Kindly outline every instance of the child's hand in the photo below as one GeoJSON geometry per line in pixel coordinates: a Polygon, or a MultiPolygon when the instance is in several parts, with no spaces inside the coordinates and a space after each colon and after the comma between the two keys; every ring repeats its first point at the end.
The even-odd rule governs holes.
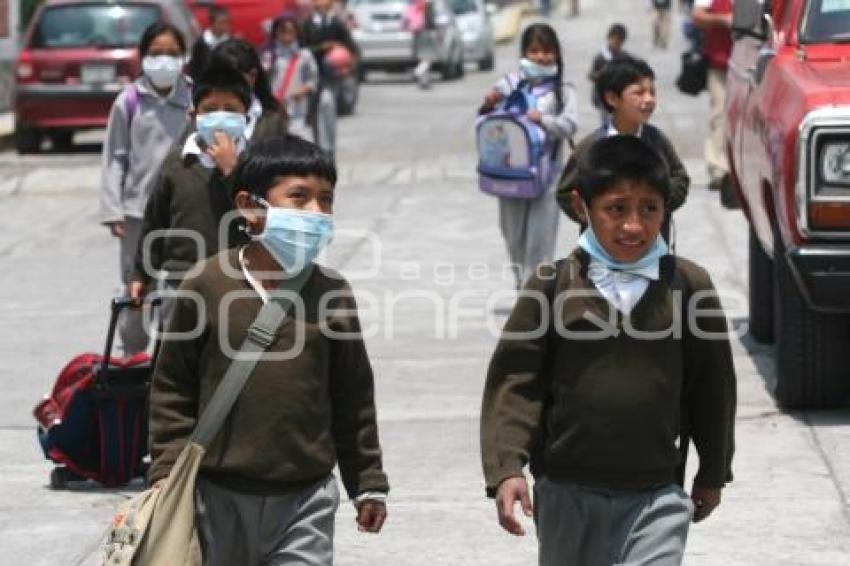
{"type": "Polygon", "coordinates": [[[118,238],[122,238],[125,234],[125,225],[124,221],[114,221],[116,222],[111,222],[107,225],[109,226],[111,235],[118,238]]]}
{"type": "Polygon", "coordinates": [[[387,516],[387,511],[385,502],[367,499],[356,504],[357,510],[357,517],[358,529],[362,532],[379,533],[387,516]]]}
{"type": "Polygon", "coordinates": [[[229,176],[235,168],[238,161],[238,153],[235,142],[226,134],[220,131],[216,131],[214,135],[215,137],[215,143],[210,146],[206,149],[206,153],[210,156],[223,176],[229,176]]]}
{"type": "Polygon", "coordinates": [[[141,306],[142,299],[144,295],[144,283],[141,281],[131,281],[129,285],[128,292],[130,298],[132,299],[134,306],[141,306]]]}
{"type": "Polygon", "coordinates": [[[483,107],[489,110],[495,107],[503,98],[502,94],[495,90],[493,90],[485,95],[484,100],[483,107]]]}
{"type": "Polygon", "coordinates": [[[528,119],[535,123],[540,124],[542,123],[542,113],[536,109],[532,109],[527,112],[528,119]]]}
{"type": "Polygon", "coordinates": [[[692,488],[691,498],[695,506],[693,521],[695,523],[700,522],[708,517],[720,503],[721,499],[721,489],[715,488],[710,488],[694,485],[692,488]]]}
{"type": "Polygon", "coordinates": [[[532,516],[533,510],[527,482],[524,477],[515,477],[504,480],[499,486],[497,491],[496,500],[499,522],[503,529],[516,536],[525,536],[525,530],[522,525],[517,519],[514,512],[514,508],[517,501],[521,504],[522,511],[528,517],[532,516]]]}

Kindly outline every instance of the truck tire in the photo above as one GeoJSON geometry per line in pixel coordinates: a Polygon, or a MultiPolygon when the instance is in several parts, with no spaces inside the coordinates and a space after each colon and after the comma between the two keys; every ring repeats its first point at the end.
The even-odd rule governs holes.
{"type": "Polygon", "coordinates": [[[776,377],[775,398],[783,409],[814,409],[840,406],[846,401],[850,380],[850,331],[850,316],[822,313],[810,309],[798,288],[785,258],[779,253],[775,253],[774,270],[775,278],[775,345],[776,377]]]}
{"type": "Polygon", "coordinates": [[[750,227],[749,234],[749,331],[753,338],[760,343],[772,343],[774,338],[773,263],[769,256],[763,250],[754,230],[750,227]]]}

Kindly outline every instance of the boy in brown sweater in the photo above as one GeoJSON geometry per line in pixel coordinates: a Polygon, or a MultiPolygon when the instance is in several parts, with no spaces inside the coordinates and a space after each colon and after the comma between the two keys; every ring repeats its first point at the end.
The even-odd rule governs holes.
{"type": "MultiPolygon", "coordinates": [[[[670,174],[670,197],[667,208],[668,215],[680,207],[685,201],[690,183],[690,178],[675,149],[667,137],[649,121],[656,107],[655,75],[651,67],[644,61],[629,57],[609,63],[602,72],[595,87],[598,96],[609,115],[603,126],[582,139],[576,147],[566,165],[559,181],[556,198],[563,211],[573,220],[580,221],[572,206],[571,195],[576,188],[579,162],[592,144],[601,138],[616,135],[632,135],[640,138],[661,154],[668,163],[670,174]]],[[[666,240],[669,236],[666,229],[661,232],[666,240]]]]}
{"type": "Polygon", "coordinates": [[[330,158],[313,144],[292,136],[262,140],[247,150],[236,173],[235,202],[252,236],[249,244],[222,252],[200,264],[199,275],[183,280],[169,327],[170,339],[164,342],[153,379],[150,403],[151,465],[148,478],[152,484],[166,477],[227,370],[262,306],[273,296],[281,280],[311,269],[288,317],[257,364],[225,424],[206,452],[198,475],[198,527],[206,566],[333,565],[333,526],[340,495],[332,470],[337,464],[347,492],[357,508],[357,523],[362,531],[379,533],[386,516],[385,498],[389,488],[382,466],[375,411],[373,377],[350,288],[340,274],[311,262],[333,236],[332,208],[336,171],[330,158]]]}
{"type": "Polygon", "coordinates": [[[730,478],[735,394],[735,375],[723,312],[707,272],[692,262],[671,256],[659,234],[670,195],[668,167],[656,151],[634,136],[615,136],[596,141],[579,165],[578,187],[572,201],[588,225],[575,252],[548,269],[541,267],[520,295],[492,359],[484,392],[481,422],[482,457],[488,495],[495,496],[500,524],[512,534],[525,534],[513,511],[517,501],[529,517],[533,511],[523,468],[530,462],[536,478],[533,512],[536,521],[541,565],[607,566],[615,564],[664,566],[681,564],[690,520],[703,521],[719,503],[721,489],[730,478]],[[699,468],[689,497],[676,482],[681,458],[676,445],[685,414],[699,457],[699,468]]]}

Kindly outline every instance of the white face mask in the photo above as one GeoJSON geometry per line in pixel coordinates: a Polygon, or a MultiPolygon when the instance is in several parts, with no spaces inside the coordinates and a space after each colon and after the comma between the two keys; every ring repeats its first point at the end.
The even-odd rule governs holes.
{"type": "Polygon", "coordinates": [[[156,88],[164,89],[173,87],[182,72],[183,62],[182,58],[166,55],[161,55],[157,56],[147,56],[142,59],[142,68],[144,73],[151,81],[156,88]]]}

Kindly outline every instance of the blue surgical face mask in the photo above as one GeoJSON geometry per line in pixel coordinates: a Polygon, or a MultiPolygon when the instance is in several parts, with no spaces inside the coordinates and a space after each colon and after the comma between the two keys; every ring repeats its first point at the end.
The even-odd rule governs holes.
{"type": "Polygon", "coordinates": [[[327,214],[296,209],[270,206],[263,198],[254,198],[257,202],[266,208],[265,228],[262,233],[255,237],[284,269],[287,273],[296,274],[312,263],[321,251],[332,241],[334,232],[334,222],[332,216],[327,214]]]}
{"type": "Polygon", "coordinates": [[[220,131],[227,135],[236,142],[243,137],[247,124],[247,120],[244,114],[226,111],[216,111],[203,114],[198,114],[196,120],[196,128],[198,133],[207,145],[215,145],[215,132],[220,131]]]}
{"type": "Polygon", "coordinates": [[[526,58],[522,58],[520,61],[520,70],[524,77],[530,79],[543,79],[556,77],[557,72],[557,65],[552,65],[546,66],[538,64],[526,58]]]}
{"type": "Polygon", "coordinates": [[[600,243],[589,221],[589,215],[585,209],[588,220],[588,226],[581,235],[577,244],[594,259],[612,270],[628,272],[640,270],[655,264],[664,256],[669,253],[669,249],[663,237],[659,234],[655,241],[641,258],[634,262],[629,263],[618,261],[609,254],[600,243]]]}

